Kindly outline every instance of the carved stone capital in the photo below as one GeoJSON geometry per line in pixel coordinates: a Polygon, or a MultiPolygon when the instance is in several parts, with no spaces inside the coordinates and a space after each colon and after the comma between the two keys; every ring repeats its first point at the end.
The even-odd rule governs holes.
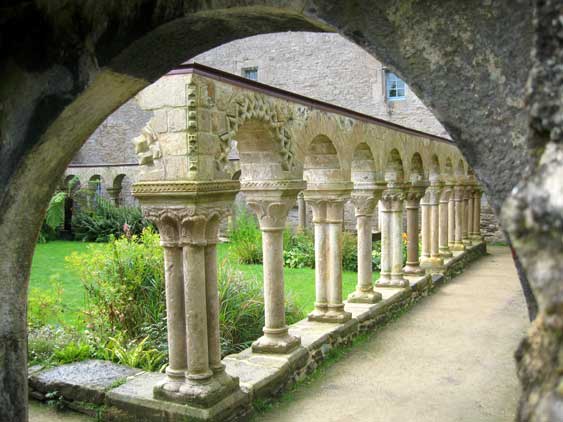
{"type": "Polygon", "coordinates": [[[454,186],[454,200],[459,202],[464,200],[465,192],[465,185],[459,185],[459,184],[454,186]]]}
{"type": "Polygon", "coordinates": [[[403,201],[405,200],[406,196],[405,190],[397,187],[392,187],[394,188],[389,188],[383,191],[381,201],[384,207],[384,210],[389,211],[397,211],[402,209],[403,201]]]}
{"type": "Polygon", "coordinates": [[[284,229],[288,214],[289,211],[295,202],[295,198],[275,199],[258,199],[255,198],[246,200],[248,205],[255,213],[259,222],[261,230],[267,231],[280,230],[284,229]]]}
{"type": "Polygon", "coordinates": [[[358,218],[358,216],[373,216],[378,200],[374,195],[370,195],[354,193],[351,198],[351,200],[355,208],[355,214],[358,218]]]}

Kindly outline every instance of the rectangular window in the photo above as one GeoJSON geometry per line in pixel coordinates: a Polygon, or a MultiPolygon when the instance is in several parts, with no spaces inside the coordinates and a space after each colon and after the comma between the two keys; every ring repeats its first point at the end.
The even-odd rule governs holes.
{"type": "Polygon", "coordinates": [[[258,80],[258,69],[257,67],[253,67],[251,68],[243,68],[242,71],[242,76],[248,79],[256,81],[258,80]]]}
{"type": "Polygon", "coordinates": [[[387,71],[385,72],[386,76],[386,96],[388,100],[404,100],[405,98],[406,89],[405,82],[392,72],[387,71]]]}

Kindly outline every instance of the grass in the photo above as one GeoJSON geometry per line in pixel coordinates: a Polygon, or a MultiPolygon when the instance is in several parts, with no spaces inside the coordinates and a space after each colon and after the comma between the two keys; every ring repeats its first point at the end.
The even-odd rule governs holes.
{"type": "MultiPolygon", "coordinates": [[[[84,289],[77,275],[68,268],[64,258],[74,252],[86,252],[88,243],[73,241],[53,241],[37,245],[33,261],[30,282],[30,287],[46,290],[50,288],[50,278],[55,274],[63,285],[63,302],[65,307],[64,322],[75,326],[80,324],[80,311],[85,309],[84,289]]],[[[305,313],[313,310],[315,298],[315,278],[313,269],[293,269],[285,268],[284,275],[286,295],[290,296],[305,313]]],[[[353,272],[343,272],[343,296],[344,300],[355,288],[357,275],[353,272]]],[[[236,268],[248,275],[262,280],[263,274],[262,265],[249,265],[235,264],[236,268]]],[[[220,263],[227,259],[228,244],[219,244],[218,249],[218,259],[220,263]]],[[[379,273],[374,273],[374,280],[378,277],[379,273]]]]}
{"type": "Polygon", "coordinates": [[[65,257],[70,255],[73,251],[82,252],[86,252],[87,243],[72,241],[52,241],[47,243],[39,244],[36,247],[33,259],[30,278],[30,289],[36,288],[42,290],[48,290],[51,286],[51,277],[56,276],[61,282],[63,286],[63,303],[65,308],[65,312],[63,318],[65,322],[75,326],[78,322],[79,312],[84,309],[85,305],[84,289],[77,275],[67,267],[65,257]]]}

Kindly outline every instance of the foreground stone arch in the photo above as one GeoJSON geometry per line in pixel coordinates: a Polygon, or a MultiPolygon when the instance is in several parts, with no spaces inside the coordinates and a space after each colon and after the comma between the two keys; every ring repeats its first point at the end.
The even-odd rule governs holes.
{"type": "MultiPolygon", "coordinates": [[[[342,8],[332,2],[320,0],[307,5],[300,2],[266,2],[281,9],[256,8],[238,9],[239,1],[212,3],[216,7],[234,7],[225,11],[202,11],[202,4],[135,7],[136,3],[121,8],[105,5],[70,4],[64,11],[31,3],[13,10],[5,23],[6,41],[0,74],[7,113],[2,121],[1,211],[2,267],[2,314],[6,316],[1,328],[0,377],[5,390],[0,407],[8,419],[25,419],[25,301],[33,246],[48,199],[64,169],[83,141],[108,114],[139,90],[188,57],[235,38],[274,30],[318,30],[320,19],[377,55],[396,70],[436,114],[463,151],[498,212],[511,191],[530,166],[535,177],[522,181],[514,201],[507,205],[504,220],[515,240],[541,302],[542,317],[549,308],[550,322],[562,320],[556,299],[559,291],[561,243],[543,229],[544,218],[556,232],[560,206],[550,202],[548,216],[539,208],[529,226],[523,216],[528,204],[546,203],[535,199],[557,196],[552,187],[560,185],[557,170],[561,164],[554,139],[558,139],[559,121],[551,118],[559,108],[558,99],[540,94],[545,86],[550,93],[560,72],[557,68],[557,4],[537,2],[536,26],[538,54],[534,55],[536,69],[532,81],[534,111],[530,145],[536,157],[550,150],[541,167],[525,150],[524,140],[527,134],[523,92],[530,65],[530,52],[533,45],[532,4],[506,1],[485,5],[477,1],[463,2],[448,1],[439,9],[422,2],[406,8],[398,1],[342,8]],[[550,275],[542,270],[543,263],[555,264],[550,275]],[[536,250],[547,251],[541,260],[536,260],[536,250]],[[463,87],[470,86],[475,90],[469,96],[463,87]],[[85,22],[80,28],[68,22],[85,22]],[[303,12],[317,21],[302,18],[303,12]],[[37,31],[25,31],[32,25],[37,31]],[[145,56],[138,51],[154,53],[145,56]]],[[[536,325],[534,344],[545,344],[542,339],[554,345],[547,351],[527,345],[519,358],[524,370],[525,397],[549,397],[557,382],[554,359],[562,345],[553,327],[541,319],[536,325]],[[530,359],[537,359],[548,372],[534,371],[530,359]]],[[[558,403],[550,397],[538,408],[539,398],[524,402],[522,417],[546,413],[558,403]]],[[[524,283],[533,316],[535,307],[530,288],[524,283]]]]}

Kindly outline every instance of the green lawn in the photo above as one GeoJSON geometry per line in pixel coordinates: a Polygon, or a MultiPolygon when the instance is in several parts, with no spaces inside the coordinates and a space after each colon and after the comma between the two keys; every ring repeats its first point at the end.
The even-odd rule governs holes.
{"type": "MultiPolygon", "coordinates": [[[[49,289],[51,285],[50,279],[54,274],[61,281],[64,289],[63,300],[66,310],[64,320],[69,323],[76,324],[78,313],[85,305],[84,291],[81,283],[76,274],[69,269],[65,261],[65,257],[70,255],[73,251],[84,252],[89,244],[80,242],[62,241],[54,241],[37,245],[33,261],[30,284],[31,289],[49,289]]],[[[285,293],[292,298],[306,313],[313,309],[315,298],[314,269],[293,269],[285,268],[285,293]]],[[[343,272],[343,298],[346,299],[347,295],[353,291],[356,283],[356,273],[350,272],[343,272]]],[[[236,265],[239,269],[248,275],[261,279],[263,274],[261,265],[236,265]]],[[[227,258],[228,244],[220,244],[218,250],[218,258],[220,262],[227,258]]],[[[378,273],[374,273],[374,280],[378,277],[378,273]]]]}
{"type": "Polygon", "coordinates": [[[47,290],[51,288],[51,277],[56,277],[61,281],[64,290],[63,295],[63,303],[65,307],[64,320],[69,323],[76,323],[76,318],[80,310],[84,309],[85,300],[84,291],[82,284],[75,273],[69,269],[64,257],[69,256],[73,251],[85,252],[88,245],[88,243],[70,241],[52,241],[47,243],[37,245],[33,260],[30,279],[30,289],[34,289],[47,290]]]}

